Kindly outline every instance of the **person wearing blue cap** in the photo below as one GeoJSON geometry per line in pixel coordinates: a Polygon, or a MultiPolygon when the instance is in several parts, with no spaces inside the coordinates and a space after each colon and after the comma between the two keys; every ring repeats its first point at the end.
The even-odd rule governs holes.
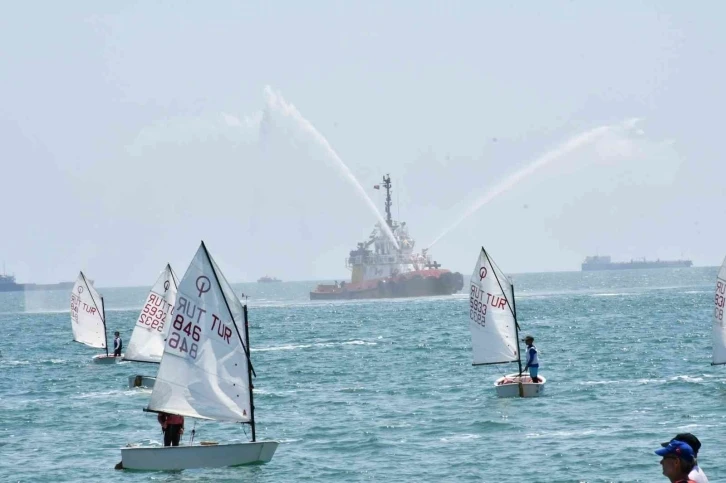
{"type": "Polygon", "coordinates": [[[673,483],[697,483],[688,476],[695,464],[695,454],[691,446],[684,442],[673,439],[667,446],[655,451],[656,454],[662,457],[661,464],[663,474],[673,483]]]}
{"type": "MultiPolygon", "coordinates": [[[[688,444],[693,450],[695,461],[694,467],[689,474],[689,478],[697,483],[710,483],[703,470],[699,467],[698,460],[698,454],[701,447],[701,443],[697,437],[691,433],[679,433],[671,440],[677,440],[688,444]]],[[[670,443],[670,441],[661,443],[661,447],[667,447],[670,443]]]]}

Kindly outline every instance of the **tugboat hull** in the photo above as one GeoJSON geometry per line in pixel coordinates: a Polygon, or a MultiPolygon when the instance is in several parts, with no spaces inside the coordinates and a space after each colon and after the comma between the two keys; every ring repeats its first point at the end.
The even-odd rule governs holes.
{"type": "Polygon", "coordinates": [[[447,270],[432,269],[434,270],[420,270],[393,277],[368,280],[358,283],[350,283],[339,285],[319,285],[310,295],[310,300],[340,300],[365,299],[398,298],[428,296],[439,296],[450,295],[459,291],[463,288],[463,277],[461,273],[453,273],[447,270]]]}

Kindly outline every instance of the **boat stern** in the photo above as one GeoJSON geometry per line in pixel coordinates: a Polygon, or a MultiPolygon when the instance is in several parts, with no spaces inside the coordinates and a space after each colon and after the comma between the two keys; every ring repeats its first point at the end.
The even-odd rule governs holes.
{"type": "Polygon", "coordinates": [[[497,396],[502,398],[525,397],[538,397],[544,394],[546,380],[543,376],[539,376],[540,382],[534,383],[529,376],[521,376],[518,374],[510,374],[496,380],[494,384],[497,396]],[[520,384],[522,388],[522,392],[520,397],[520,384]]]}

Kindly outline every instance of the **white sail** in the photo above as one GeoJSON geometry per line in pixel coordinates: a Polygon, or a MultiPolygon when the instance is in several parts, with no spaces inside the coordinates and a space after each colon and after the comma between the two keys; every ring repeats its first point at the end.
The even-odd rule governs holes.
{"type": "Polygon", "coordinates": [[[724,313],[726,293],[726,258],[725,258],[719,271],[717,278],[715,291],[714,308],[712,336],[713,342],[712,364],[726,364],[726,328],[724,325],[724,313]]]}
{"type": "Polygon", "coordinates": [[[469,309],[470,327],[472,338],[473,364],[490,364],[510,362],[515,362],[519,360],[516,323],[513,308],[511,304],[513,300],[513,290],[510,280],[491,261],[486,251],[482,248],[472,275],[470,283],[470,305],[469,309]]]}
{"type": "Polygon", "coordinates": [[[74,340],[82,343],[88,346],[98,348],[106,348],[105,316],[102,303],[100,296],[93,286],[89,283],[84,274],[80,272],[71,294],[71,317],[73,336],[74,340]]]}
{"type": "Polygon", "coordinates": [[[124,357],[125,360],[159,363],[163,355],[165,340],[171,323],[173,309],[176,300],[178,281],[171,267],[167,264],[149,293],[136,323],[124,357]]]}
{"type": "Polygon", "coordinates": [[[221,421],[248,422],[251,418],[251,407],[248,368],[248,357],[245,351],[247,346],[244,329],[243,310],[241,303],[202,243],[179,285],[175,308],[156,380],[148,407],[148,410],[221,421]]]}

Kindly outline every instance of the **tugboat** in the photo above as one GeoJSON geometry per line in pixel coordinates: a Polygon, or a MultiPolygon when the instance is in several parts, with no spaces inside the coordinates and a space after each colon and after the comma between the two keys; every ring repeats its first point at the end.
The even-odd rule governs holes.
{"type": "MultiPolygon", "coordinates": [[[[386,191],[385,210],[387,224],[398,246],[389,237],[381,224],[377,223],[368,240],[358,243],[357,248],[351,251],[345,265],[351,272],[351,281],[332,284],[320,284],[310,295],[310,300],[372,299],[443,295],[450,295],[461,290],[463,286],[463,277],[461,273],[440,268],[440,264],[432,259],[425,248],[419,253],[413,253],[415,241],[410,237],[406,223],[394,221],[391,215],[391,178],[387,174],[383,179],[383,185],[386,191]]],[[[375,185],[373,189],[380,189],[380,185],[375,185]]]]}

